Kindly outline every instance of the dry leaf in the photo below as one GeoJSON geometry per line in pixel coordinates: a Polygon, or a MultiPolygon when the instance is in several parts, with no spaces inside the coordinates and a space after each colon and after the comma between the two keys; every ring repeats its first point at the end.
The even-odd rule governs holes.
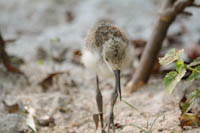
{"type": "Polygon", "coordinates": [[[53,82],[53,78],[58,75],[61,74],[65,73],[63,72],[56,72],[49,74],[45,77],[47,78],[45,78],[40,82],[39,83],[39,84],[43,89],[45,92],[51,85],[52,87],[53,82]]]}
{"type": "Polygon", "coordinates": [[[99,114],[93,114],[93,120],[95,124],[96,128],[96,132],[98,128],[99,118],[99,114]]]}
{"type": "Polygon", "coordinates": [[[74,13],[73,15],[72,11],[66,11],[66,18],[67,22],[71,23],[74,19],[74,13]]]}
{"type": "Polygon", "coordinates": [[[200,125],[200,119],[198,115],[190,113],[186,113],[182,115],[181,115],[179,119],[181,124],[182,129],[184,126],[199,127],[200,125]]]}
{"type": "Polygon", "coordinates": [[[5,109],[8,113],[14,113],[18,111],[19,109],[19,105],[17,103],[12,105],[8,105],[5,101],[2,101],[3,105],[4,105],[5,109]]]}
{"type": "Polygon", "coordinates": [[[5,66],[8,71],[14,73],[22,74],[23,76],[23,72],[21,70],[14,66],[9,63],[4,63],[5,66]]]}
{"type": "Polygon", "coordinates": [[[81,55],[82,55],[80,50],[75,50],[73,53],[72,62],[76,64],[80,64],[79,65],[81,64],[80,59],[81,61],[81,55]]]}
{"type": "Polygon", "coordinates": [[[118,123],[115,123],[114,127],[115,125],[115,129],[118,129],[124,127],[118,123]]]}
{"type": "Polygon", "coordinates": [[[7,70],[8,71],[14,73],[16,73],[24,75],[24,73],[19,69],[11,64],[11,62],[9,58],[9,56],[6,51],[5,48],[5,44],[6,44],[2,36],[1,35],[0,33],[0,57],[2,61],[2,62],[6,68],[7,70]]]}

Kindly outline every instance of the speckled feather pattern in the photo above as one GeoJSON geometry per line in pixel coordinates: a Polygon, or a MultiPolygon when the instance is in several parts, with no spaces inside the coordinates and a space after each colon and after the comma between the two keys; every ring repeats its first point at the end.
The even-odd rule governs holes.
{"type": "Polygon", "coordinates": [[[113,24],[109,22],[104,21],[100,21],[102,22],[98,22],[91,30],[90,29],[85,39],[85,43],[82,50],[83,55],[82,57],[82,61],[87,68],[94,71],[99,75],[106,77],[114,74],[112,72],[113,68],[118,68],[119,68],[119,69],[125,66],[129,63],[132,57],[131,54],[131,50],[127,36],[117,27],[113,24]],[[109,60],[111,61],[106,61],[105,58],[111,59],[109,60]]]}
{"type": "Polygon", "coordinates": [[[128,44],[129,42],[129,41],[122,31],[117,27],[111,23],[106,21],[101,21],[97,23],[88,33],[85,39],[85,47],[88,49],[92,50],[96,50],[96,46],[98,50],[100,49],[99,53],[100,52],[102,52],[102,45],[106,43],[105,42],[109,40],[110,39],[119,38],[121,39],[128,44]]]}

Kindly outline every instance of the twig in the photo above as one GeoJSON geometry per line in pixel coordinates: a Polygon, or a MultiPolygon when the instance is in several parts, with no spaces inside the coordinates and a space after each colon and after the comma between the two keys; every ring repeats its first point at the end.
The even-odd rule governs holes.
{"type": "Polygon", "coordinates": [[[194,3],[190,6],[193,7],[200,8],[200,4],[196,4],[194,3]]]}
{"type": "Polygon", "coordinates": [[[135,107],[123,99],[122,98],[122,102],[123,102],[133,109],[139,112],[139,110],[135,107]]]}
{"type": "Polygon", "coordinates": [[[186,13],[184,10],[188,7],[199,7],[200,5],[194,4],[195,0],[163,0],[162,8],[155,25],[154,26],[152,33],[143,53],[141,59],[139,66],[134,76],[130,82],[127,85],[128,90],[131,92],[135,91],[141,87],[148,82],[149,79],[155,63],[157,59],[157,55],[158,55],[162,46],[162,44],[167,34],[169,28],[176,18],[176,17],[182,13],[186,13]]]}
{"type": "Polygon", "coordinates": [[[192,16],[192,13],[188,11],[183,11],[182,14],[188,16],[192,16]]]}
{"type": "Polygon", "coordinates": [[[194,71],[200,74],[200,71],[197,70],[193,68],[188,65],[185,67],[190,70],[194,71]]]}
{"type": "Polygon", "coordinates": [[[28,79],[26,75],[19,69],[11,64],[8,54],[6,53],[5,46],[6,43],[3,38],[1,34],[1,31],[0,34],[0,59],[2,59],[3,64],[7,70],[8,71],[10,72],[24,75],[25,78],[28,82],[28,79]]]}

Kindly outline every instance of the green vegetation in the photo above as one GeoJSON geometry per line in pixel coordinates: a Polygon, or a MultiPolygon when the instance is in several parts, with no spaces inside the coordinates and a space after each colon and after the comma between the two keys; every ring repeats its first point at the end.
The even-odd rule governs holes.
{"type": "MultiPolygon", "coordinates": [[[[183,78],[187,71],[191,71],[191,73],[187,79],[187,81],[200,80],[200,57],[199,57],[189,64],[185,64],[185,63],[181,57],[181,56],[184,52],[184,50],[181,50],[171,49],[164,57],[160,58],[159,59],[160,64],[164,66],[174,63],[176,64],[176,70],[172,71],[167,74],[163,80],[164,85],[166,89],[169,93],[172,93],[176,87],[176,86],[181,80],[183,78]]],[[[191,109],[193,104],[200,94],[200,89],[198,88],[190,94],[187,99],[181,106],[182,110],[182,114],[186,113],[191,109]]]]}

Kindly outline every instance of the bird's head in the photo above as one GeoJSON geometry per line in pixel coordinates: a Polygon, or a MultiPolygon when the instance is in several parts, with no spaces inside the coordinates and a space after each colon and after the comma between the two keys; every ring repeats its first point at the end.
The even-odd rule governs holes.
{"type": "Polygon", "coordinates": [[[129,55],[129,42],[121,40],[122,39],[116,38],[112,38],[105,42],[105,43],[102,50],[104,60],[109,68],[114,72],[116,80],[116,87],[118,87],[119,92],[120,96],[120,100],[121,98],[120,75],[120,70],[127,66],[128,65],[130,61],[130,57],[126,57],[129,55]]]}

